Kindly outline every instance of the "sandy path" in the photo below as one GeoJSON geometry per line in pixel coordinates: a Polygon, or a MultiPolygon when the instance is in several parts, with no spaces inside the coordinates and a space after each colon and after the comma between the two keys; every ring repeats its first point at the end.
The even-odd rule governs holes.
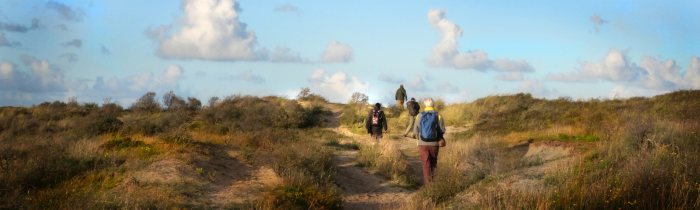
{"type": "Polygon", "coordinates": [[[394,186],[382,177],[371,174],[366,171],[362,168],[356,166],[355,157],[357,151],[338,151],[335,158],[338,169],[338,173],[336,177],[336,183],[343,192],[344,209],[398,209],[405,200],[409,198],[411,191],[398,187],[394,186]]]}

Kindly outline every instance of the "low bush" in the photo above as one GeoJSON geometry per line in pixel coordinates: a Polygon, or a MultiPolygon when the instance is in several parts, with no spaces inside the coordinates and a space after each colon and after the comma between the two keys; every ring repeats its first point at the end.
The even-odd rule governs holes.
{"type": "Polygon", "coordinates": [[[321,116],[328,113],[320,107],[313,107],[309,109],[304,108],[296,102],[276,97],[271,97],[261,98],[249,96],[233,96],[225,99],[212,107],[208,107],[201,112],[199,116],[206,124],[206,126],[209,130],[223,134],[233,131],[257,131],[275,128],[287,129],[294,128],[304,128],[319,125],[321,116]]]}
{"type": "Polygon", "coordinates": [[[103,148],[112,150],[116,150],[128,148],[137,147],[145,145],[143,141],[135,140],[133,140],[129,137],[116,136],[101,146],[103,147],[103,148]]]}
{"type": "Polygon", "coordinates": [[[259,202],[260,206],[265,209],[340,209],[342,204],[340,193],[334,183],[334,178],[336,171],[332,158],[332,152],[326,149],[321,149],[298,143],[293,143],[290,145],[275,149],[272,155],[273,168],[284,180],[284,184],[269,191],[266,194],[259,202]]]}

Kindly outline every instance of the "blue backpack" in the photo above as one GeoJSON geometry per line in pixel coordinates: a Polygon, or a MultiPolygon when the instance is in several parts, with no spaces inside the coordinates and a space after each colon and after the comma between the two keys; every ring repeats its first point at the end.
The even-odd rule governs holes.
{"type": "Polygon", "coordinates": [[[439,127],[439,118],[437,112],[423,112],[420,119],[420,136],[423,141],[432,142],[440,140],[442,134],[439,127]]]}

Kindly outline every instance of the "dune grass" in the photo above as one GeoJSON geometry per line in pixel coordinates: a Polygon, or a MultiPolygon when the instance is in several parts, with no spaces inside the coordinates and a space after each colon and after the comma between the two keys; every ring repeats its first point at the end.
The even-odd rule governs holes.
{"type": "Polygon", "coordinates": [[[436,208],[521,209],[692,209],[700,207],[700,149],[700,122],[697,115],[700,105],[700,91],[680,91],[651,98],[634,98],[623,100],[600,100],[572,101],[568,99],[548,100],[536,99],[526,94],[486,97],[470,103],[448,105],[442,113],[448,124],[473,126],[470,130],[451,135],[450,148],[441,150],[437,177],[435,182],[420,189],[416,195],[416,201],[409,203],[405,208],[414,209],[436,208]],[[506,149],[518,142],[562,142],[555,144],[574,147],[579,155],[572,157],[573,163],[551,169],[556,172],[539,178],[545,184],[543,188],[528,192],[496,184],[502,179],[510,176],[520,168],[546,164],[542,161],[529,163],[516,156],[509,157],[506,149]]]}
{"type": "MultiPolygon", "coordinates": [[[[213,183],[221,172],[217,160],[229,160],[250,167],[270,167],[281,177],[283,184],[264,191],[258,199],[249,203],[230,204],[234,207],[272,209],[333,209],[343,207],[339,191],[333,182],[336,171],[332,161],[332,148],[358,149],[358,163],[409,188],[417,187],[417,177],[411,177],[407,159],[390,138],[375,147],[340,143],[341,136],[331,131],[319,128],[330,112],[322,107],[326,100],[313,95],[299,101],[273,97],[231,96],[203,108],[197,100],[171,99],[167,106],[160,105],[153,94],[147,94],[127,109],[115,104],[100,105],[57,102],[47,102],[28,107],[1,107],[0,113],[0,208],[20,209],[69,208],[77,206],[94,209],[137,208],[216,208],[201,196],[201,191],[213,183]],[[142,174],[158,174],[156,165],[177,168],[172,176],[149,177],[142,174]]],[[[436,181],[418,189],[413,200],[405,205],[407,209],[441,208],[468,209],[474,208],[503,209],[700,209],[700,91],[677,91],[649,98],[633,98],[622,100],[605,100],[595,99],[574,101],[566,98],[552,100],[538,99],[526,94],[490,96],[469,103],[442,105],[438,108],[448,125],[468,128],[448,136],[448,147],[441,149],[436,181]],[[498,183],[531,168],[549,166],[548,160],[526,157],[516,145],[529,143],[560,145],[573,148],[568,164],[557,166],[548,173],[532,179],[542,184],[535,191],[526,191],[498,183]]],[[[369,106],[345,105],[342,110],[341,123],[364,135],[364,123],[369,106]]],[[[385,109],[392,132],[403,131],[408,115],[393,106],[385,109]]]]}

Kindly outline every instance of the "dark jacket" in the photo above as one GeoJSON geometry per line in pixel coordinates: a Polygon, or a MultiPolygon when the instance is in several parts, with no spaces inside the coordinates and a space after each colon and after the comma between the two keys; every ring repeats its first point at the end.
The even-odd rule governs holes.
{"type": "Polygon", "coordinates": [[[396,94],[395,96],[396,100],[401,100],[406,101],[407,99],[407,95],[405,89],[404,90],[403,86],[400,86],[398,90],[397,88],[396,94]]]}
{"type": "Polygon", "coordinates": [[[415,101],[410,101],[408,102],[407,103],[407,108],[409,109],[409,113],[411,116],[415,116],[419,113],[420,107],[419,103],[415,101]]]}
{"type": "Polygon", "coordinates": [[[368,114],[368,117],[366,121],[366,125],[365,126],[369,134],[380,135],[382,134],[382,128],[385,132],[388,128],[387,121],[384,112],[381,110],[372,109],[368,114]],[[372,122],[372,118],[375,110],[378,111],[378,117],[379,117],[377,125],[373,125],[372,122]]]}

